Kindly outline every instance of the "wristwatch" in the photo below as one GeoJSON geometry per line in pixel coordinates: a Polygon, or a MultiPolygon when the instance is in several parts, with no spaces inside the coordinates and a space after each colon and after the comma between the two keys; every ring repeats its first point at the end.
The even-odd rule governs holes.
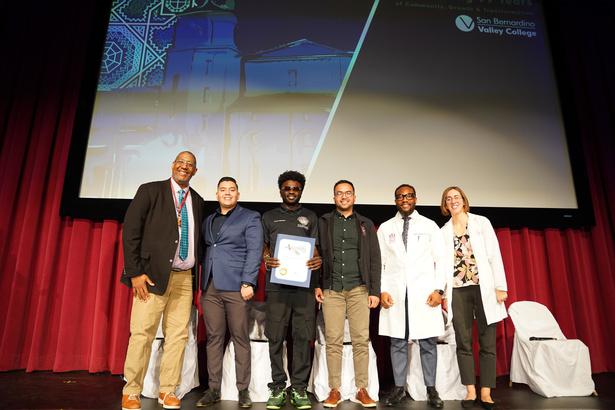
{"type": "Polygon", "coordinates": [[[441,295],[441,297],[444,293],[445,292],[441,289],[436,289],[433,291],[441,295]]]}
{"type": "Polygon", "coordinates": [[[252,285],[248,283],[242,283],[241,287],[244,288],[252,287],[252,285]]]}

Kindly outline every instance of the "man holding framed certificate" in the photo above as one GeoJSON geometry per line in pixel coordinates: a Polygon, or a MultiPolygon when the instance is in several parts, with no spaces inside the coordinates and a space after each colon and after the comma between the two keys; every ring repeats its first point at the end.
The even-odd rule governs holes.
{"type": "Polygon", "coordinates": [[[286,171],[279,176],[278,183],[282,203],[276,208],[264,213],[262,217],[264,236],[263,258],[267,269],[266,287],[267,297],[266,306],[267,312],[265,330],[269,343],[269,350],[272,374],[272,381],[269,385],[271,393],[266,405],[267,409],[278,410],[286,404],[286,374],[283,364],[283,344],[286,338],[288,326],[292,316],[293,357],[290,376],[291,388],[291,404],[300,410],[311,408],[311,403],[306,393],[306,389],[311,366],[310,341],[314,338],[315,328],[315,310],[314,287],[316,276],[311,274],[311,270],[319,269],[322,261],[315,248],[317,234],[317,215],[299,204],[306,179],[301,173],[294,171],[286,171]]]}

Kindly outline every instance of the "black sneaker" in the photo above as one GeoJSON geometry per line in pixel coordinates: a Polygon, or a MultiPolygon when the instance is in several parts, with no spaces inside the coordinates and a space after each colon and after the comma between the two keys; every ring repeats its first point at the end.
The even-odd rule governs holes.
{"type": "Polygon", "coordinates": [[[428,401],[428,405],[434,408],[439,408],[437,409],[443,408],[444,404],[445,403],[441,400],[437,391],[434,386],[428,386],[427,389],[428,401]]]}
{"type": "Polygon", "coordinates": [[[387,398],[383,401],[385,405],[390,407],[395,406],[401,403],[401,401],[405,399],[406,395],[405,388],[405,386],[395,386],[391,391],[387,398]]]}
{"type": "Polygon", "coordinates": [[[248,389],[244,389],[239,391],[238,397],[238,401],[239,407],[244,408],[250,408],[252,405],[252,401],[251,401],[248,389]]]}
{"type": "Polygon", "coordinates": [[[208,389],[207,389],[202,397],[196,404],[197,407],[205,407],[210,406],[220,401],[221,394],[219,389],[216,389],[210,388],[208,389]]]}

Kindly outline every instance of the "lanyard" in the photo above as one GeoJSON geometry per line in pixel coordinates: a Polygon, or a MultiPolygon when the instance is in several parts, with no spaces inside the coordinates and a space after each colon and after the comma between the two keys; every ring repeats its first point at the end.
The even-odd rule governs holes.
{"type": "Polygon", "coordinates": [[[170,182],[171,184],[172,193],[177,214],[178,226],[179,227],[181,227],[181,213],[182,209],[185,205],[190,192],[188,189],[188,191],[184,196],[182,202],[180,203],[178,207],[178,202],[175,190],[174,190],[172,182],[170,182]]]}

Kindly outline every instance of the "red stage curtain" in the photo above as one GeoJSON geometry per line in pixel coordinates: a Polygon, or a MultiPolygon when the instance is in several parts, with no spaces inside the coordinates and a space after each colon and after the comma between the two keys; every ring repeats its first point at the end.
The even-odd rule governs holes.
{"type": "MultiPolygon", "coordinates": [[[[122,265],[121,224],[115,221],[96,222],[59,217],[59,207],[79,89],[92,22],[95,17],[90,1],[61,2],[43,2],[28,16],[25,10],[3,11],[3,39],[11,39],[3,53],[0,76],[4,82],[0,107],[0,201],[4,210],[0,215],[0,290],[0,370],[16,369],[65,371],[77,370],[122,372],[128,336],[130,292],[118,282],[122,265]]],[[[590,347],[593,372],[615,371],[615,352],[611,347],[615,330],[615,321],[610,298],[615,292],[615,228],[614,115],[615,87],[612,74],[615,70],[607,28],[615,15],[611,6],[595,1],[591,7],[600,9],[600,15],[584,16],[568,2],[562,2],[560,17],[566,29],[561,31],[567,45],[568,74],[575,79],[574,90],[596,221],[596,226],[585,229],[497,229],[509,284],[509,303],[519,300],[535,300],[549,306],[568,338],[580,338],[590,347]],[[579,21],[591,21],[592,28],[565,23],[574,17],[579,21]],[[595,23],[601,17],[604,24],[595,23]]],[[[514,328],[508,319],[498,329],[498,374],[508,373],[514,328]]]]}

